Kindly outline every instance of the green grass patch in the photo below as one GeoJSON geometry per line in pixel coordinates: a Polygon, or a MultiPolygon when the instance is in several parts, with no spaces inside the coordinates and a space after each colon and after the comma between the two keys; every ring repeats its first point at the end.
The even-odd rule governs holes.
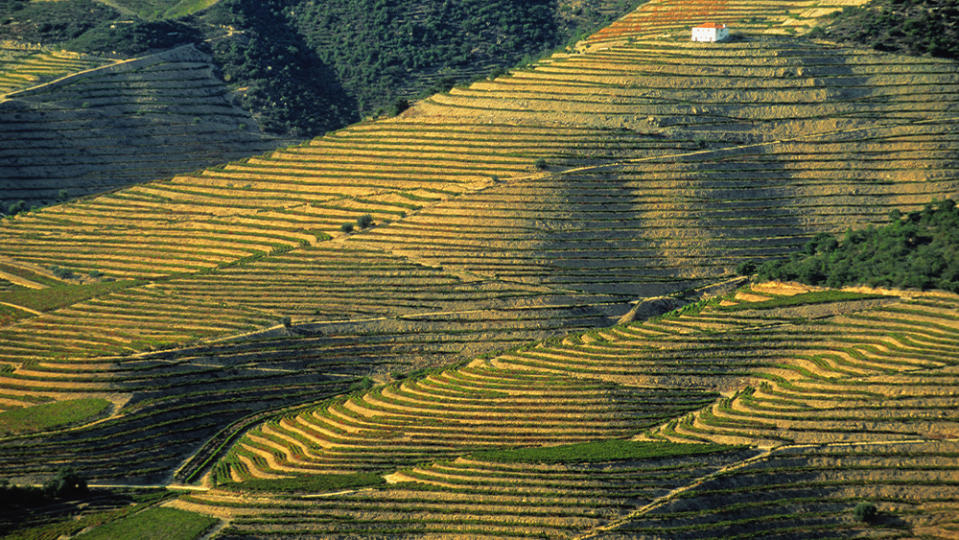
{"type": "Polygon", "coordinates": [[[71,400],[54,402],[18,409],[13,409],[0,413],[0,436],[16,435],[46,430],[54,427],[78,423],[102,414],[110,407],[111,403],[105,399],[95,398],[82,398],[71,400]]]}
{"type": "Polygon", "coordinates": [[[657,458],[664,457],[698,455],[729,451],[740,447],[716,444],[700,444],[645,442],[622,440],[608,440],[559,446],[494,450],[475,453],[472,457],[481,460],[505,463],[515,462],[528,463],[550,463],[595,462],[657,458]]]}
{"type": "Polygon", "coordinates": [[[33,314],[10,306],[0,305],[0,325],[4,325],[9,324],[19,319],[33,316],[33,314]]]}
{"type": "Polygon", "coordinates": [[[356,488],[385,485],[385,479],[378,473],[363,472],[365,473],[304,475],[291,478],[277,479],[257,479],[247,480],[240,483],[230,482],[217,486],[221,488],[239,490],[247,490],[293,492],[308,492],[312,493],[337,491],[356,488]]]}
{"type": "Polygon", "coordinates": [[[177,18],[192,14],[212,6],[219,2],[219,0],[181,0],[163,14],[165,18],[177,18]]]}
{"type": "Polygon", "coordinates": [[[91,298],[114,292],[144,283],[140,280],[121,280],[117,281],[94,282],[85,284],[60,284],[42,289],[29,289],[12,291],[0,294],[0,302],[5,302],[39,311],[47,311],[70,305],[91,298]]]}
{"type": "Polygon", "coordinates": [[[154,507],[116,521],[107,523],[88,532],[77,536],[77,540],[191,540],[199,537],[217,523],[217,519],[190,512],[172,508],[154,507]]]}
{"type": "Polygon", "coordinates": [[[91,527],[96,527],[140,511],[144,508],[153,505],[170,496],[169,492],[162,490],[135,493],[132,497],[134,505],[126,505],[119,509],[93,512],[72,516],[68,519],[47,523],[42,525],[15,530],[2,537],[2,540],[56,540],[63,537],[71,537],[86,528],[91,527]]]}
{"type": "Polygon", "coordinates": [[[860,293],[836,290],[826,290],[799,294],[792,296],[779,296],[766,301],[728,306],[716,306],[717,311],[739,311],[755,309],[768,309],[793,306],[860,300],[887,298],[887,296],[876,294],[860,293]]]}

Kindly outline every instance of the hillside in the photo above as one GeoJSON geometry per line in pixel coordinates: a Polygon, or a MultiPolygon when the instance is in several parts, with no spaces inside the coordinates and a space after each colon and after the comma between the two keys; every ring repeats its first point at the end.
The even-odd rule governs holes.
{"type": "Polygon", "coordinates": [[[185,172],[276,147],[284,142],[264,134],[250,116],[233,102],[222,84],[213,76],[209,57],[190,46],[118,63],[94,57],[40,49],[8,49],[11,59],[0,66],[4,78],[10,82],[0,100],[0,205],[4,213],[11,214],[33,207],[121,187],[143,180],[185,172]]]}
{"type": "Polygon", "coordinates": [[[351,124],[364,115],[394,114],[405,106],[405,100],[507,67],[528,56],[539,55],[589,28],[625,11],[630,3],[604,1],[588,8],[566,4],[502,1],[453,6],[429,0],[388,6],[364,1],[337,3],[223,1],[139,2],[73,0],[62,2],[11,2],[0,5],[0,38],[5,39],[0,56],[0,99],[8,112],[0,121],[0,139],[7,147],[0,159],[0,211],[7,214],[201,168],[269,150],[297,138],[319,134],[351,124]],[[126,139],[137,160],[111,143],[126,139]],[[356,20],[352,26],[336,24],[340,20],[356,20]],[[169,63],[172,54],[187,59],[169,63]]]}
{"type": "Polygon", "coordinates": [[[861,284],[873,286],[908,287],[920,289],[936,289],[959,292],[959,236],[959,214],[954,201],[948,199],[929,204],[920,211],[912,212],[904,216],[896,210],[890,213],[891,222],[885,226],[861,231],[848,231],[841,239],[825,234],[818,236],[806,244],[803,251],[792,255],[789,260],[767,261],[758,272],[762,279],[796,280],[813,285],[839,286],[861,284]]]}
{"type": "Polygon", "coordinates": [[[733,278],[741,264],[787,259],[814,239],[877,226],[959,196],[959,64],[949,59],[907,56],[801,37],[822,17],[840,9],[845,0],[796,2],[654,0],[567,49],[506,73],[431,95],[392,117],[361,122],[299,144],[6,218],[0,224],[0,425],[0,477],[22,484],[46,482],[65,464],[81,469],[94,487],[93,502],[51,500],[20,513],[50,535],[100,519],[104,536],[147,519],[209,527],[212,537],[737,537],[951,536],[957,531],[954,490],[956,315],[959,297],[943,291],[834,290],[733,278]],[[704,19],[731,21],[736,39],[722,44],[690,44],[688,28],[704,19]],[[118,500],[133,485],[147,499],[118,500]],[[876,507],[858,520],[857,504],[876,507]],[[34,423],[11,420],[30,412],[34,423]]]}
{"type": "Polygon", "coordinates": [[[950,414],[956,357],[955,295],[937,294],[873,297],[855,294],[837,295],[769,284],[736,294],[736,298],[641,323],[579,334],[375,388],[265,422],[242,437],[214,469],[214,481],[223,487],[182,497],[171,505],[230,520],[223,537],[306,535],[470,535],[504,537],[612,537],[727,538],[734,535],[813,537],[825,531],[842,538],[860,534],[918,534],[944,538],[956,531],[954,477],[949,458],[956,450],[957,425],[950,414]],[[340,475],[369,470],[385,473],[388,483],[313,499],[295,487],[298,475],[340,475]],[[476,448],[541,445],[627,437],[638,431],[648,446],[574,445],[560,452],[476,452],[476,448]],[[851,519],[857,501],[873,501],[882,516],[870,524],[851,519]],[[691,446],[663,446],[662,441],[680,441],[691,446]]]}
{"type": "Polygon", "coordinates": [[[815,31],[815,36],[837,41],[861,44],[883,50],[919,55],[929,54],[935,56],[959,59],[959,7],[954,2],[935,0],[873,0],[863,6],[849,6],[815,31]]]}
{"type": "Polygon", "coordinates": [[[254,1],[247,0],[113,1],[76,0],[37,3],[18,0],[0,6],[0,38],[63,48],[101,56],[139,56],[189,44],[211,53],[219,74],[241,104],[270,133],[296,137],[313,136],[350,124],[362,117],[394,112],[403,102],[511,67],[524,59],[535,58],[631,10],[641,0],[600,0],[586,4],[568,0],[513,0],[442,2],[438,0],[418,0],[414,2],[278,0],[254,1]]]}

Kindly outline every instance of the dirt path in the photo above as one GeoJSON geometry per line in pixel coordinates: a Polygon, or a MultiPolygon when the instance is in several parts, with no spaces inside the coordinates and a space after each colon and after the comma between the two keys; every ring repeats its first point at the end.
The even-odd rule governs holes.
{"type": "Polygon", "coordinates": [[[138,15],[136,12],[124,6],[120,5],[113,1],[109,0],[94,0],[97,2],[119,11],[121,14],[132,17],[137,17],[138,15]]]}
{"type": "Polygon", "coordinates": [[[36,316],[40,316],[44,313],[26,307],[6,302],[0,302],[0,305],[2,305],[26,312],[36,316]]]}
{"type": "Polygon", "coordinates": [[[697,479],[692,483],[675,488],[666,494],[635,510],[619,518],[599,527],[595,528],[576,538],[581,539],[595,538],[604,533],[609,532],[649,512],[665,505],[684,493],[697,488],[706,482],[725,474],[748,466],[752,464],[766,459],[773,452],[773,448],[767,448],[757,455],[736,463],[728,465],[697,479]]]}
{"type": "Polygon", "coordinates": [[[88,484],[88,488],[99,489],[165,489],[175,491],[205,492],[210,490],[210,487],[175,483],[161,484],[94,484],[88,484]]]}

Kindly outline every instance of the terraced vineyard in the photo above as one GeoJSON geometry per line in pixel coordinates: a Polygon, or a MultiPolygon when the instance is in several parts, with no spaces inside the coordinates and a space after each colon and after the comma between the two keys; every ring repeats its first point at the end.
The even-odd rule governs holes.
{"type": "MultiPolygon", "coordinates": [[[[794,37],[819,17],[852,2],[712,2],[655,0],[574,47],[501,77],[433,96],[395,118],[363,123],[306,142],[254,156],[229,136],[272,149],[217,90],[202,59],[185,49],[16,92],[1,107],[38,100],[99,118],[113,110],[163,115],[170,139],[143,139],[152,152],[116,148],[131,159],[128,178],[162,178],[3,219],[0,232],[0,410],[60,411],[49,425],[0,437],[0,478],[37,483],[69,463],[102,485],[189,486],[190,492],[162,504],[220,519],[215,537],[696,537],[955,535],[954,466],[958,296],[935,292],[813,290],[779,284],[755,284],[731,294],[735,266],[787,256],[815,235],[884,223],[890,210],[910,211],[959,194],[959,64],[944,60],[893,55],[794,37]],[[220,144],[247,154],[242,160],[187,172],[156,167],[169,148],[185,157],[220,144]],[[730,22],[737,38],[725,44],[690,44],[687,29],[705,18],[730,22]],[[183,142],[175,133],[195,113],[212,110],[221,118],[207,138],[183,142]],[[874,502],[880,516],[870,524],[853,519],[853,506],[874,502]],[[131,102],[116,99],[118,87],[131,89],[131,102]]],[[[80,170],[65,162],[61,178],[24,160],[8,168],[59,185],[80,170]]]]}
{"type": "Polygon", "coordinates": [[[65,51],[46,50],[12,43],[1,43],[0,48],[0,95],[4,95],[80,71],[96,68],[108,63],[106,60],[87,55],[65,51]]]}
{"type": "Polygon", "coordinates": [[[942,293],[902,297],[756,287],[729,300],[658,319],[584,333],[383,386],[269,421],[246,433],[211,472],[210,481],[223,487],[181,498],[175,505],[230,520],[229,534],[238,536],[387,534],[567,537],[587,531],[603,536],[725,537],[750,531],[762,536],[779,531],[803,537],[831,530],[845,536],[864,527],[848,519],[857,500],[874,500],[887,518],[879,527],[948,536],[956,506],[952,465],[957,427],[951,404],[958,338],[955,311],[959,297],[942,293]],[[584,449],[556,461],[514,463],[509,453],[494,462],[471,456],[484,447],[545,445],[622,437],[639,431],[638,439],[759,446],[762,451],[727,450],[705,460],[693,454],[679,459],[596,459],[584,449]],[[281,478],[365,472],[385,473],[388,484],[323,496],[322,502],[303,493],[283,494],[281,478]],[[705,401],[712,402],[691,415],[681,413],[705,401]],[[679,417],[645,429],[665,416],[679,417]],[[905,466],[916,478],[904,479],[905,466]]]}
{"type": "Polygon", "coordinates": [[[213,76],[208,58],[189,46],[135,60],[113,63],[72,53],[43,51],[17,56],[0,65],[0,200],[5,206],[22,201],[26,208],[125,186],[135,182],[200,168],[277,147],[282,142],[262,134],[254,121],[230,100],[224,85],[213,76]]]}

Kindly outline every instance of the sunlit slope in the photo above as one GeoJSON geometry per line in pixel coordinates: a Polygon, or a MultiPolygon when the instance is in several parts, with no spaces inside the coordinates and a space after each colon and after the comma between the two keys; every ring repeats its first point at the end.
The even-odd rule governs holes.
{"type": "Polygon", "coordinates": [[[547,464],[500,462],[473,456],[418,466],[394,477],[404,481],[388,488],[358,490],[354,493],[318,498],[303,494],[287,494],[281,498],[269,493],[251,493],[240,487],[176,500],[173,505],[231,520],[225,538],[248,536],[273,538],[296,533],[304,537],[413,537],[566,538],[620,516],[625,508],[644,504],[683,484],[753,454],[750,450],[714,452],[708,454],[572,464],[547,464]]]}
{"type": "Polygon", "coordinates": [[[690,43],[688,35],[639,39],[578,54],[557,54],[525,70],[514,70],[510,75],[433,96],[415,109],[419,115],[478,119],[509,118],[514,122],[547,121],[620,127],[667,135],[682,133],[713,143],[736,143],[774,140],[800,135],[956,116],[956,67],[953,61],[920,57],[908,57],[793,38],[748,34],[743,41],[713,44],[690,43]]]}
{"type": "Polygon", "coordinates": [[[65,51],[57,51],[25,46],[20,44],[3,42],[0,46],[0,96],[77,72],[98,67],[108,63],[107,60],[88,55],[65,51]]]}
{"type": "MultiPolygon", "coordinates": [[[[724,399],[705,409],[707,427],[693,421],[689,443],[709,438],[709,421],[744,400],[755,403],[748,381],[768,380],[768,393],[782,392],[784,400],[797,400],[803,388],[821,401],[829,395],[858,401],[837,411],[836,406],[795,403],[799,411],[782,412],[786,418],[808,415],[824,429],[807,428],[808,438],[788,438],[780,431],[772,441],[803,442],[833,442],[823,434],[831,429],[824,420],[834,413],[846,421],[884,415],[883,409],[863,409],[864,403],[891,395],[894,387],[918,400],[948,395],[956,334],[951,327],[956,300],[953,296],[933,295],[891,303],[895,297],[818,303],[814,293],[794,300],[800,307],[735,311],[719,306],[628,326],[612,328],[554,343],[546,343],[455,368],[419,380],[403,381],[354,396],[262,429],[294,432],[272,438],[256,434],[238,445],[234,460],[264,445],[276,447],[280,462],[260,461],[257,469],[247,463],[233,474],[279,473],[334,468],[349,470],[381,467],[407,459],[397,444],[374,450],[389,439],[413,445],[421,436],[443,454],[459,437],[474,444],[541,444],[553,436],[570,440],[582,439],[574,434],[597,429],[580,418],[562,415],[553,427],[537,419],[538,428],[517,429],[515,442],[505,435],[489,436],[476,428],[456,430],[457,437],[435,437],[445,422],[463,423],[480,422],[486,429],[511,431],[514,423],[522,426],[522,417],[504,416],[498,421],[498,409],[518,407],[524,392],[539,386],[558,409],[576,404],[581,413],[591,387],[584,380],[574,385],[569,377],[595,379],[610,385],[610,398],[595,403],[598,411],[630,410],[630,400],[612,398],[620,391],[667,392],[673,387],[680,395],[659,398],[688,404],[697,390],[724,391],[737,387],[743,388],[734,400],[724,399]],[[937,388],[910,387],[905,381],[930,371],[937,371],[937,388]],[[853,312],[807,323],[804,318],[848,310],[853,312]],[[891,377],[903,379],[883,390],[881,381],[891,377]],[[438,420],[432,424],[414,421],[420,415],[438,420]],[[883,333],[896,331],[902,335],[887,339],[883,333]],[[283,439],[294,445],[281,451],[283,439]],[[351,453],[350,459],[340,459],[341,451],[351,453]]],[[[874,435],[867,426],[835,426],[849,440],[871,440],[891,433],[905,438],[925,435],[953,436],[952,419],[943,419],[939,433],[917,424],[919,417],[934,423],[939,416],[934,407],[913,409],[904,406],[916,425],[899,427],[896,418],[887,418],[874,435]]],[[[750,434],[748,413],[744,413],[743,428],[724,417],[715,430],[718,438],[729,424],[730,438],[709,441],[738,444],[765,440],[750,434]]],[[[633,412],[624,425],[609,423],[610,433],[595,432],[591,439],[616,437],[616,429],[635,429],[648,416],[633,412]]],[[[686,421],[648,432],[651,437],[670,436],[691,424],[686,421]]],[[[549,411],[531,406],[519,408],[534,417],[549,411]]],[[[752,423],[761,428],[765,414],[752,423]]]]}
{"type": "MultiPolygon", "coordinates": [[[[6,475],[51,473],[59,462],[77,462],[95,478],[163,479],[227,423],[264,410],[341,394],[360,376],[427,364],[440,365],[571,329],[607,326],[629,309],[628,300],[686,289],[725,278],[738,262],[786,255],[815,233],[884,222],[890,209],[909,210],[957,193],[955,122],[959,71],[954,63],[750,34],[744,42],[692,46],[680,34],[553,56],[525,70],[434,97],[394,119],[356,125],[297,146],[4,219],[0,235],[5,272],[18,275],[53,265],[81,276],[31,290],[11,284],[0,335],[2,407],[90,395],[135,403],[112,419],[51,437],[3,441],[6,475]],[[140,353],[271,328],[289,341],[262,345],[272,364],[257,356],[258,341],[236,357],[220,348],[209,354],[170,350],[144,355],[140,353]],[[300,338],[325,336],[331,322],[355,322],[335,329],[359,350],[395,335],[398,350],[368,349],[357,368],[331,376],[322,360],[328,354],[347,365],[348,353],[300,338]],[[299,343],[318,348],[298,364],[299,343]],[[369,214],[374,226],[360,230],[356,219],[369,214]]],[[[674,363],[659,361],[672,344],[647,338],[746,331],[755,326],[805,324],[793,316],[711,313],[712,319],[630,326],[621,347],[591,357],[579,349],[607,346],[591,337],[560,344],[564,352],[519,351],[311,407],[300,433],[272,436],[269,423],[253,430],[216,469],[219,479],[282,476],[297,472],[393,470],[437,457],[453,458],[478,446],[520,445],[631,436],[648,429],[650,438],[700,437],[670,423],[682,416],[692,424],[720,403],[717,393],[759,388],[751,376],[783,376],[766,348],[724,365],[711,356],[678,351],[674,363]]],[[[716,431],[700,439],[772,441],[757,423],[753,432],[716,431]]],[[[876,345],[864,337],[861,351],[876,345]]]]}
{"type": "Polygon", "coordinates": [[[518,282],[572,290],[648,296],[693,286],[718,278],[743,261],[782,256],[800,247],[815,231],[838,231],[887,220],[886,214],[893,208],[916,208],[934,198],[954,197],[959,188],[955,178],[957,140],[952,121],[806,137],[786,143],[738,147],[709,151],[690,151],[603,167],[588,168],[509,181],[446,201],[350,240],[427,260],[443,267],[518,282]]]}
{"type": "MultiPolygon", "coordinates": [[[[553,305],[511,305],[509,295],[484,293],[479,285],[475,293],[446,299],[447,305],[462,303],[482,308],[444,314],[428,311],[395,318],[371,316],[363,322],[317,323],[209,345],[123,357],[78,358],[75,352],[26,361],[22,367],[0,379],[0,409],[12,409],[52,400],[66,400],[81,396],[99,396],[113,401],[118,409],[105,421],[39,437],[15,437],[0,441],[0,474],[11,479],[56,472],[59,460],[69,461],[97,481],[154,483],[166,480],[176,470],[178,481],[187,478],[223,443],[224,437],[247,425],[230,423],[288,405],[313,402],[344,393],[363,376],[408,371],[419,367],[469,359],[481,353],[513,347],[573,328],[584,329],[608,324],[608,306],[570,305],[569,300],[555,297],[553,305]],[[490,296],[481,304],[479,295],[490,296]]],[[[397,283],[400,278],[411,282],[412,274],[401,274],[393,281],[383,281],[380,296],[386,288],[403,289],[407,304],[424,290],[397,283]]],[[[123,311],[129,325],[150,320],[145,310],[139,318],[123,311]]],[[[179,332],[188,332],[171,317],[165,324],[179,332]]],[[[103,336],[110,325],[123,328],[105,313],[103,336]]],[[[70,350],[71,338],[56,346],[70,350]]],[[[375,292],[367,289],[362,292],[372,298],[375,292]]],[[[342,272],[357,272],[347,266],[342,272]]]]}
{"type": "Polygon", "coordinates": [[[575,298],[543,288],[447,273],[435,267],[420,265],[377,249],[342,249],[335,247],[316,247],[258,260],[256,264],[244,265],[148,285],[134,286],[25,319],[0,330],[3,336],[0,359],[15,364],[26,360],[125,354],[146,348],[154,348],[278,324],[286,316],[298,323],[306,321],[344,321],[418,314],[476,312],[514,307],[535,309],[546,306],[607,306],[610,313],[621,313],[628,295],[584,295],[575,298]]]}
{"type": "MultiPolygon", "coordinates": [[[[0,358],[13,363],[31,357],[115,354],[268,326],[287,316],[299,321],[385,316],[409,312],[469,310],[515,302],[531,305],[565,303],[550,296],[583,295],[582,303],[617,302],[690,288],[721,278],[739,263],[789,254],[816,233],[885,222],[891,209],[916,209],[932,199],[954,197],[959,189],[954,175],[956,138],[948,121],[808,138],[794,142],[710,151],[689,151],[666,157],[496,182],[444,201],[429,203],[413,198],[409,204],[423,205],[403,218],[366,206],[381,224],[347,237],[335,230],[338,239],[216,270],[147,284],[134,283],[122,290],[20,320],[1,330],[0,358]]],[[[117,241],[139,241],[146,244],[107,258],[96,253],[101,246],[77,236],[74,243],[97,269],[116,261],[155,273],[202,260],[205,254],[224,264],[233,256],[309,243],[307,231],[272,229],[250,216],[247,227],[235,231],[233,251],[201,247],[218,241],[214,234],[190,237],[130,236],[131,227],[116,224],[117,241]],[[163,263],[150,261],[151,257],[167,256],[163,263]],[[174,260],[177,251],[190,259],[174,260]]],[[[62,263],[45,252],[35,251],[32,262],[62,263]]],[[[44,238],[36,235],[20,249],[40,250],[44,238]]],[[[65,212],[80,205],[65,205],[51,211],[65,212]]]]}
{"type": "MultiPolygon", "coordinates": [[[[439,200],[492,183],[494,179],[533,173],[535,160],[544,156],[564,164],[628,156],[637,135],[630,133],[609,133],[602,130],[548,126],[523,128],[494,124],[432,123],[401,120],[355,126],[306,144],[243,161],[52,208],[6,222],[0,240],[4,250],[18,258],[42,264],[55,264],[83,271],[97,269],[111,276],[155,277],[204,269],[282,248],[317,242],[327,235],[339,235],[341,226],[369,213],[377,223],[397,219],[439,200]]],[[[666,152],[672,144],[639,136],[640,147],[666,152]]]]}
{"type": "Polygon", "coordinates": [[[308,536],[362,534],[470,534],[516,536],[537,532],[552,537],[566,537],[611,525],[613,534],[662,534],[669,537],[717,537],[737,533],[772,534],[782,530],[804,537],[826,530],[855,531],[864,526],[848,519],[857,498],[867,498],[896,513],[900,527],[921,527],[944,518],[958,502],[947,457],[958,427],[950,412],[959,341],[954,314],[959,301],[955,295],[932,293],[900,297],[796,290],[763,286],[724,301],[647,322],[589,332],[383,386],[268,422],[244,435],[214,470],[215,481],[241,480],[237,486],[185,498],[183,507],[237,518],[232,533],[270,536],[299,531],[308,536]],[[571,462],[564,467],[531,464],[499,465],[464,456],[479,447],[552,444],[620,436],[634,430],[646,437],[698,442],[706,440],[765,446],[772,452],[731,458],[717,474],[707,470],[679,482],[683,494],[673,503],[663,490],[653,499],[615,500],[617,487],[631,484],[633,468],[614,465],[599,472],[571,462]],[[243,481],[359,470],[382,471],[394,485],[323,497],[321,507],[304,506],[306,500],[262,491],[244,491],[243,481]],[[717,391],[727,394],[695,415],[682,414],[650,431],[640,426],[661,414],[674,414],[717,391]],[[766,424],[783,424],[774,437],[761,430],[766,424]],[[401,519],[395,514],[401,507],[418,518],[401,519]],[[522,504],[510,498],[522,494],[522,504]]]}
{"type": "Polygon", "coordinates": [[[863,5],[868,0],[790,0],[768,1],[742,0],[652,0],[633,12],[587,38],[584,45],[594,47],[608,47],[631,39],[686,33],[690,26],[708,22],[727,24],[733,29],[766,34],[801,34],[818,23],[820,19],[847,6],[863,5]]]}
{"type": "Polygon", "coordinates": [[[0,198],[6,211],[8,205],[22,200],[27,207],[103,191],[206,166],[273,148],[280,142],[261,133],[255,122],[232,102],[225,86],[213,74],[209,58],[189,46],[143,58],[110,64],[91,70],[104,62],[66,53],[39,53],[3,66],[6,76],[44,77],[1,97],[0,104],[0,198]],[[46,55],[52,58],[43,63],[52,74],[35,73],[46,55]]]}
{"type": "Polygon", "coordinates": [[[365,213],[394,219],[428,205],[430,201],[491,184],[491,179],[527,176],[539,157],[557,169],[573,165],[577,155],[591,162],[670,154],[700,146],[730,146],[858,129],[866,139],[876,127],[956,117],[959,71],[952,62],[925,58],[910,58],[781,38],[756,37],[744,42],[701,46],[684,41],[637,41],[610,49],[570,55],[562,53],[508,76],[438,95],[414,107],[400,119],[353,127],[301,146],[228,166],[135,187],[13,220],[0,234],[0,252],[11,256],[88,271],[95,268],[109,275],[153,276],[208,268],[280,245],[296,245],[316,232],[335,234],[341,225],[365,213]],[[141,234],[129,236],[129,227],[135,227],[141,234]],[[188,246],[181,239],[199,236],[188,246]]]}

